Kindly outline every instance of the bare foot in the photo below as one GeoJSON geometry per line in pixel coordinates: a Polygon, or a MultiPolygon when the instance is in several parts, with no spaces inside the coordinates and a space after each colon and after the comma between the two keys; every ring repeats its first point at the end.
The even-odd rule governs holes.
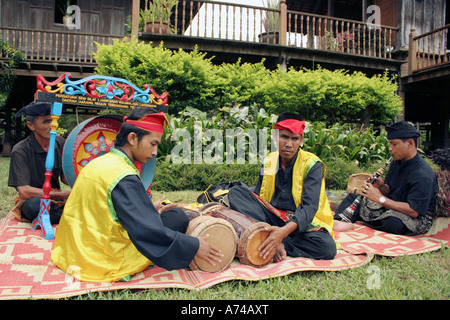
{"type": "Polygon", "coordinates": [[[334,220],[334,225],[333,230],[336,231],[344,231],[353,230],[354,228],[354,224],[341,221],[337,220],[334,220]]]}
{"type": "Polygon", "coordinates": [[[287,256],[286,250],[285,249],[284,244],[280,243],[280,244],[277,248],[276,252],[273,258],[273,262],[278,262],[284,260],[287,256]]]}

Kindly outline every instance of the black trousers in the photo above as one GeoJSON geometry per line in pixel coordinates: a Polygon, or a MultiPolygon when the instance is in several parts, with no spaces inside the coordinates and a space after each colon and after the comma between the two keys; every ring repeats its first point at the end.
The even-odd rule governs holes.
{"type": "MultiPolygon", "coordinates": [[[[302,232],[298,231],[292,232],[288,237],[283,240],[283,243],[288,256],[295,257],[302,257],[318,259],[330,260],[334,258],[337,252],[335,241],[325,228],[317,231],[302,232]]],[[[235,186],[229,190],[228,199],[231,209],[238,211],[258,221],[262,221],[274,226],[282,227],[287,223],[271,212],[257,199],[249,189],[239,186],[235,186]]]]}
{"type": "Polygon", "coordinates": [[[410,232],[403,222],[398,218],[394,217],[388,217],[386,218],[381,220],[371,221],[364,221],[363,223],[367,226],[376,230],[382,231],[394,234],[402,235],[406,235],[410,232]]]}
{"type": "Polygon", "coordinates": [[[160,217],[164,226],[178,232],[185,233],[189,224],[189,219],[188,217],[182,209],[178,208],[172,208],[174,209],[167,210],[162,213],[161,213],[160,217]]]}
{"type": "MultiPolygon", "coordinates": [[[[164,225],[172,230],[177,231],[184,233],[186,232],[189,223],[189,219],[182,209],[174,208],[175,209],[168,210],[162,213],[160,217],[164,225]]],[[[40,208],[40,197],[36,197],[26,200],[23,204],[21,213],[23,217],[30,221],[32,221],[38,216],[40,208]]],[[[58,224],[63,212],[61,208],[56,205],[57,204],[52,203],[50,209],[50,219],[52,224],[58,224]]]]}

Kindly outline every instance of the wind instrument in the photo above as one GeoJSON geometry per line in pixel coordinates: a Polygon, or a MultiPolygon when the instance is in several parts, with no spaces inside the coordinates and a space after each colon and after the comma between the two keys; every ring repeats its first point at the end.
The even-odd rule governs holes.
{"type": "MultiPolygon", "coordinates": [[[[352,223],[352,218],[355,211],[361,201],[363,197],[362,195],[359,195],[343,212],[338,214],[339,217],[343,220],[347,222],[352,223]]],[[[374,184],[377,179],[382,175],[383,175],[392,159],[393,158],[389,158],[376,172],[374,177],[370,182],[370,184],[374,184]]]]}

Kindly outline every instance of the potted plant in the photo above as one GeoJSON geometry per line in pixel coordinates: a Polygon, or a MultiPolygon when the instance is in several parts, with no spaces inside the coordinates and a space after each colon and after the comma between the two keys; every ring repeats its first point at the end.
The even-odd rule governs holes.
{"type": "Polygon", "coordinates": [[[60,11],[62,15],[62,20],[61,22],[65,25],[67,25],[71,16],[72,15],[67,12],[67,8],[71,5],[71,1],[69,0],[57,0],[56,2],[56,6],[60,11]]]}
{"type": "Polygon", "coordinates": [[[172,9],[176,5],[177,1],[175,0],[155,0],[152,2],[148,2],[148,7],[144,10],[140,9],[140,23],[142,22],[144,32],[155,33],[160,33],[165,34],[169,33],[170,29],[170,18],[172,9]]]}
{"type": "MultiPolygon", "coordinates": [[[[275,44],[278,43],[279,35],[279,16],[280,16],[279,12],[271,11],[267,11],[262,21],[263,26],[265,30],[265,32],[259,35],[260,42],[267,43],[271,43],[275,44]]],[[[263,2],[264,6],[271,9],[279,9],[280,0],[267,0],[263,2]]]]}

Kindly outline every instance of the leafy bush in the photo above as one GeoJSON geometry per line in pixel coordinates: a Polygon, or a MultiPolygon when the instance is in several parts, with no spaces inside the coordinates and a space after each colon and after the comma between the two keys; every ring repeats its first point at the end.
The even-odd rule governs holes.
{"type": "Polygon", "coordinates": [[[240,58],[235,64],[223,64],[216,67],[216,77],[215,90],[218,106],[245,105],[251,105],[255,103],[255,92],[263,83],[270,73],[265,67],[263,61],[254,64],[248,63],[241,63],[240,58]]]}
{"type": "Polygon", "coordinates": [[[340,158],[349,162],[353,162],[360,163],[364,165],[375,162],[386,161],[389,157],[388,143],[386,130],[382,129],[377,132],[373,126],[366,127],[353,127],[350,125],[342,125],[336,124],[327,128],[324,123],[318,122],[309,123],[305,130],[304,137],[304,144],[303,149],[315,154],[324,160],[340,158]]]}
{"type": "MultiPolygon", "coordinates": [[[[227,130],[232,130],[233,135],[231,137],[234,141],[231,147],[236,154],[238,138],[245,138],[247,142],[245,160],[249,162],[249,149],[248,144],[252,133],[258,134],[257,140],[265,137],[261,134],[263,129],[272,129],[277,117],[276,115],[268,113],[263,109],[255,105],[247,107],[222,108],[217,112],[213,112],[208,114],[194,108],[187,108],[177,115],[168,116],[169,125],[163,136],[159,149],[160,156],[177,163],[179,159],[171,158],[174,148],[184,143],[183,138],[188,144],[186,150],[190,155],[183,154],[179,156],[188,156],[193,164],[195,142],[204,150],[217,142],[217,148],[223,153],[227,137],[227,130]],[[222,137],[218,142],[207,137],[204,132],[217,129],[217,135],[222,137]],[[201,142],[193,141],[200,129],[202,133],[202,138],[201,142]],[[187,135],[180,135],[184,131],[187,135]]],[[[384,162],[389,156],[387,135],[384,129],[376,130],[373,126],[363,127],[336,124],[330,127],[321,122],[308,122],[305,131],[303,149],[315,154],[324,161],[338,158],[364,166],[371,163],[384,162]]],[[[267,151],[271,149],[272,142],[271,131],[267,131],[266,139],[267,151]]],[[[258,140],[259,151],[261,153],[261,145],[258,140]]]]}
{"type": "Polygon", "coordinates": [[[14,70],[18,65],[26,60],[24,54],[18,51],[12,46],[7,42],[0,40],[0,56],[8,59],[2,63],[2,75],[0,75],[0,109],[2,109],[5,104],[12,89],[13,89],[16,77],[14,74],[14,70]]]}
{"type": "Polygon", "coordinates": [[[322,68],[315,70],[296,70],[292,68],[287,71],[277,70],[271,71],[264,68],[263,61],[254,64],[237,62],[233,64],[214,65],[212,59],[195,49],[189,53],[181,50],[175,51],[164,48],[162,43],[158,46],[132,40],[115,40],[113,45],[99,45],[95,57],[98,64],[96,72],[100,74],[124,78],[141,87],[145,84],[149,84],[159,93],[167,91],[169,95],[169,109],[171,114],[176,114],[188,107],[206,111],[239,105],[255,105],[277,115],[284,111],[298,112],[310,121],[322,121],[330,125],[336,123],[371,123],[377,125],[393,121],[401,112],[402,102],[400,97],[396,94],[397,86],[393,78],[387,73],[368,77],[361,72],[350,73],[343,70],[330,71],[322,68]]]}
{"type": "MultiPolygon", "coordinates": [[[[170,191],[191,190],[204,191],[210,184],[214,185],[226,181],[241,181],[249,186],[253,186],[257,183],[260,166],[260,164],[192,164],[175,164],[165,161],[161,157],[158,161],[154,180],[151,188],[156,191],[170,191]]],[[[372,173],[376,171],[380,165],[376,163],[366,167],[361,167],[356,163],[337,158],[325,162],[327,169],[325,180],[327,190],[346,190],[349,176],[352,174],[361,172],[372,173]]]]}
{"type": "Polygon", "coordinates": [[[438,193],[436,197],[436,211],[435,213],[437,217],[450,217],[450,171],[446,170],[440,170],[436,172],[439,185],[439,189],[438,193]]]}
{"type": "MultiPolygon", "coordinates": [[[[141,87],[145,84],[151,85],[158,93],[169,92],[169,127],[165,131],[159,148],[160,164],[154,187],[172,190],[192,189],[203,190],[209,185],[225,181],[239,180],[251,185],[255,183],[260,162],[249,164],[249,151],[245,151],[247,164],[240,166],[236,164],[191,164],[174,164],[173,148],[188,139],[187,159],[192,160],[196,150],[191,143],[198,131],[215,130],[225,138],[227,129],[235,130],[233,138],[247,137],[252,130],[271,129],[278,113],[289,111],[302,114],[308,121],[303,148],[318,155],[328,165],[327,188],[345,189],[349,175],[369,167],[374,163],[385,161],[388,156],[386,133],[378,125],[393,121],[400,114],[402,102],[396,93],[397,87],[393,79],[386,73],[369,78],[360,72],[349,73],[343,70],[331,71],[320,68],[316,70],[279,70],[270,71],[264,68],[263,61],[255,64],[242,63],[215,65],[195,48],[190,54],[181,50],[175,51],[164,48],[162,43],[157,46],[133,40],[115,41],[113,45],[99,45],[95,57],[98,64],[97,73],[126,79],[141,87]],[[357,127],[347,123],[364,123],[366,127],[357,127]],[[185,131],[189,139],[178,134],[185,131]]],[[[212,140],[204,135],[200,142],[201,152],[211,146],[212,140]]],[[[216,142],[217,150],[223,151],[225,140],[216,142]]],[[[269,150],[272,143],[270,133],[265,144],[269,150]]]]}
{"type": "Polygon", "coordinates": [[[152,184],[152,189],[156,191],[164,191],[195,190],[202,191],[212,184],[217,184],[224,181],[241,181],[250,186],[255,185],[258,179],[259,165],[244,164],[244,165],[235,164],[231,165],[223,164],[175,164],[159,160],[158,162],[154,180],[152,184]]]}
{"type": "Polygon", "coordinates": [[[434,150],[429,156],[430,159],[442,169],[445,170],[450,170],[450,148],[448,147],[446,148],[442,148],[434,150]]]}
{"type": "MultiPolygon", "coordinates": [[[[160,162],[154,187],[163,190],[181,190],[185,189],[204,190],[210,185],[225,181],[234,181],[239,180],[249,185],[254,185],[257,180],[258,171],[262,158],[251,163],[246,147],[245,164],[239,164],[236,159],[229,164],[225,159],[221,159],[210,164],[204,160],[196,163],[194,137],[197,130],[202,130],[204,134],[208,129],[215,129],[224,136],[220,151],[224,152],[224,146],[226,130],[241,128],[241,131],[235,131],[235,135],[245,136],[251,128],[256,131],[267,128],[271,129],[276,119],[276,115],[270,114],[254,105],[249,107],[222,108],[219,112],[207,114],[193,108],[187,108],[177,116],[169,116],[169,127],[165,130],[159,149],[159,156],[160,162]],[[186,148],[187,154],[180,155],[187,158],[188,162],[180,161],[173,149],[185,142],[181,138],[187,138],[188,148],[186,148]],[[182,136],[178,139],[176,134],[177,130],[185,130],[188,136],[182,136]]],[[[346,189],[349,176],[354,173],[363,172],[371,173],[376,171],[381,163],[384,163],[388,156],[386,132],[382,130],[378,134],[374,128],[354,127],[347,125],[337,125],[327,128],[324,123],[308,123],[302,148],[319,156],[327,166],[326,184],[328,189],[346,189]]],[[[200,143],[202,157],[207,147],[213,142],[203,136],[200,143]]],[[[267,140],[267,151],[270,151],[271,135],[268,131],[267,140]]]]}
{"type": "Polygon", "coordinates": [[[361,72],[355,72],[351,74],[343,70],[332,71],[320,68],[314,71],[303,69],[298,71],[291,68],[286,72],[279,70],[272,72],[263,85],[259,87],[255,93],[256,101],[275,113],[286,111],[301,113],[308,121],[323,121],[329,124],[338,122],[345,123],[358,123],[370,121],[375,124],[381,124],[393,121],[401,112],[402,102],[400,97],[396,94],[397,86],[391,77],[386,73],[369,78],[361,72]]]}
{"type": "MultiPolygon", "coordinates": [[[[206,148],[210,148],[216,144],[217,148],[221,150],[221,159],[214,160],[215,163],[226,160],[223,156],[226,147],[230,147],[230,151],[237,157],[238,148],[236,146],[239,140],[245,141],[245,159],[249,162],[249,149],[248,145],[253,133],[259,134],[260,130],[273,128],[273,124],[276,120],[276,116],[268,114],[265,110],[255,105],[248,107],[227,107],[221,108],[218,112],[206,113],[194,108],[187,108],[179,113],[178,118],[174,115],[168,117],[169,123],[168,128],[164,132],[161,143],[158,150],[159,154],[168,160],[177,163],[182,160],[176,159],[171,159],[175,146],[184,144],[189,154],[183,154],[179,156],[190,158],[191,163],[199,151],[203,157],[206,148]],[[208,137],[206,133],[214,133],[217,138],[208,137]],[[201,150],[195,150],[196,144],[200,144],[201,150]],[[227,139],[232,139],[233,143],[228,143],[227,139]],[[197,137],[201,137],[201,141],[197,141],[197,137]]],[[[271,144],[270,132],[266,137],[266,143],[269,148],[271,144]]]]}
{"type": "Polygon", "coordinates": [[[328,160],[324,162],[327,168],[325,179],[326,179],[326,188],[336,190],[343,190],[347,189],[348,180],[349,176],[355,173],[364,172],[364,170],[360,168],[356,162],[349,162],[343,159],[337,158],[333,160],[328,160]]]}
{"type": "Polygon", "coordinates": [[[201,53],[196,49],[189,53],[181,50],[175,51],[164,48],[162,43],[157,46],[152,46],[152,43],[146,44],[133,38],[129,41],[125,40],[121,41],[115,39],[113,45],[104,45],[98,44],[98,49],[95,55],[98,66],[95,71],[99,74],[117,77],[126,79],[139,87],[148,84],[158,93],[169,92],[169,100],[171,112],[177,112],[187,107],[195,107],[202,110],[208,110],[216,106],[214,98],[214,77],[213,66],[210,59],[205,58],[206,53],[201,53]]]}

